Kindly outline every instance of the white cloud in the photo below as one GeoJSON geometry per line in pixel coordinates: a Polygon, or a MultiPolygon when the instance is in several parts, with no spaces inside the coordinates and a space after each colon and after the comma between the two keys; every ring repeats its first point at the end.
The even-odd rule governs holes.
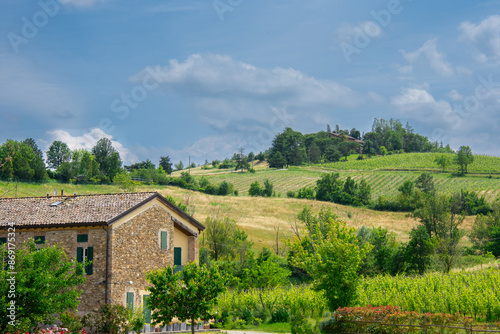
{"type": "Polygon", "coordinates": [[[420,104],[434,103],[435,101],[431,94],[429,94],[426,90],[418,88],[402,88],[400,95],[396,96],[391,99],[391,103],[394,105],[402,106],[420,104]]]}
{"type": "Polygon", "coordinates": [[[434,72],[441,76],[446,77],[452,76],[455,72],[453,68],[450,63],[446,60],[444,55],[437,50],[437,39],[432,39],[425,42],[423,46],[415,51],[411,52],[406,52],[402,50],[402,53],[406,60],[413,65],[418,63],[422,61],[426,63],[434,72]]]}
{"type": "Polygon", "coordinates": [[[455,101],[458,101],[463,100],[463,96],[456,90],[452,90],[446,95],[450,98],[455,101]]]}
{"type": "Polygon", "coordinates": [[[492,15],[477,24],[469,22],[462,22],[459,27],[459,29],[462,33],[460,37],[464,41],[468,42],[473,45],[475,54],[476,60],[482,63],[492,60],[496,62],[500,62],[500,15],[492,15]]]}
{"type": "Polygon", "coordinates": [[[39,141],[45,148],[43,151],[46,151],[52,142],[53,141],[58,140],[66,143],[71,150],[82,149],[91,150],[100,138],[106,138],[110,140],[114,148],[118,151],[123,162],[128,164],[129,163],[137,162],[138,160],[137,156],[130,151],[129,149],[124,147],[120,142],[113,140],[113,136],[105,133],[105,132],[98,128],[94,128],[87,133],[85,133],[80,136],[72,136],[69,132],[61,130],[55,130],[47,131],[44,139],[39,141]]]}
{"type": "Polygon", "coordinates": [[[36,68],[29,62],[19,57],[14,57],[4,54],[0,54],[0,89],[0,100],[4,104],[22,108],[33,117],[73,118],[78,116],[81,112],[80,102],[78,97],[67,89],[63,84],[57,83],[58,79],[36,68]]]}
{"type": "Polygon", "coordinates": [[[131,82],[141,82],[148,78],[150,83],[156,80],[167,93],[189,97],[194,104],[200,120],[208,124],[218,131],[228,131],[235,130],[237,126],[247,128],[268,127],[273,118],[272,108],[289,108],[293,111],[300,111],[306,117],[308,112],[329,112],[354,108],[374,100],[371,94],[363,95],[335,81],[316,79],[294,69],[277,67],[273,69],[259,68],[250,64],[237,61],[228,56],[210,54],[206,55],[193,54],[183,62],[170,60],[168,65],[145,69],[131,78],[131,82]]]}

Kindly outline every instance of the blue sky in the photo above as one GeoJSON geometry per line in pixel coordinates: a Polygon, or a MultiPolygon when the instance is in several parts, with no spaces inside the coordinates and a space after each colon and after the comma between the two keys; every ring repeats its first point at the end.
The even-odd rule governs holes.
{"type": "Polygon", "coordinates": [[[157,163],[160,156],[169,154],[174,162],[191,160],[201,164],[207,159],[230,157],[240,147],[256,152],[268,148],[273,137],[287,126],[304,133],[326,130],[327,124],[369,131],[374,118],[396,118],[411,124],[417,132],[456,148],[468,144],[475,153],[498,155],[500,108],[500,1],[444,1],[378,0],[364,1],[288,0],[162,0],[47,0],[33,1],[1,0],[0,11],[0,140],[34,138],[44,151],[53,140],[64,140],[72,148],[91,148],[100,137],[111,138],[126,164],[148,158],[157,163]]]}

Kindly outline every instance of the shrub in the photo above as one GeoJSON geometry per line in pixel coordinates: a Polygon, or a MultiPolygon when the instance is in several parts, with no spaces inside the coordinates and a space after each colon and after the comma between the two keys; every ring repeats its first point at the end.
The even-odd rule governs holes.
{"type": "Polygon", "coordinates": [[[286,195],[287,195],[288,198],[295,198],[295,192],[293,191],[287,191],[286,195]]]}
{"type": "Polygon", "coordinates": [[[249,191],[249,195],[252,196],[261,196],[262,192],[262,189],[258,181],[254,181],[250,186],[249,191]]]}

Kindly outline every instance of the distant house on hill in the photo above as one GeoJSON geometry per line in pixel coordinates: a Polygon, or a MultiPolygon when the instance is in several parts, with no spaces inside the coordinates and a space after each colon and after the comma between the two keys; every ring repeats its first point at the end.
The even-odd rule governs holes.
{"type": "Polygon", "coordinates": [[[335,133],[329,133],[330,137],[334,138],[338,138],[344,140],[348,142],[355,142],[359,144],[359,146],[358,153],[361,154],[363,150],[364,142],[364,141],[357,139],[348,135],[341,134],[335,133]]]}
{"type": "MultiPolygon", "coordinates": [[[[38,244],[60,244],[70,257],[76,258],[78,262],[93,261],[85,268],[86,282],[82,285],[83,291],[78,312],[84,313],[94,310],[104,303],[125,305],[131,307],[142,305],[147,297],[145,272],[169,265],[175,265],[178,270],[187,262],[198,261],[199,251],[198,237],[204,226],[155,191],[143,193],[131,193],[18,198],[8,198],[0,199],[0,242],[5,243],[8,223],[14,223],[16,231],[16,247],[20,247],[23,242],[31,238],[38,244]]],[[[150,310],[145,309],[146,318],[150,315],[150,310]]]]}

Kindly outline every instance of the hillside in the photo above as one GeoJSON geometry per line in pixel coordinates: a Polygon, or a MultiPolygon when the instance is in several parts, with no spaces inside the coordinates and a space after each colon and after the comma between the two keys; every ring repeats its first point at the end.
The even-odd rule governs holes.
{"type": "MultiPolygon", "coordinates": [[[[471,190],[485,196],[488,201],[493,201],[500,193],[500,157],[475,156],[475,162],[469,166],[470,173],[463,177],[455,176],[456,166],[450,166],[444,171],[435,164],[434,159],[441,154],[431,153],[410,153],[394,155],[373,157],[365,160],[356,160],[357,155],[351,156],[347,162],[342,161],[334,163],[295,167],[279,170],[266,168],[265,163],[256,164],[256,173],[243,172],[231,170],[211,169],[204,170],[199,167],[191,170],[192,175],[199,177],[203,176],[212,182],[218,183],[224,181],[232,183],[241,195],[247,196],[250,184],[256,181],[263,183],[267,179],[273,182],[276,195],[286,196],[287,191],[296,191],[303,187],[314,187],[323,172],[337,172],[343,180],[349,176],[357,180],[363,178],[372,186],[372,198],[375,199],[379,196],[391,197],[397,194],[398,187],[408,180],[414,180],[423,172],[428,172],[433,174],[438,191],[448,194],[458,192],[462,189],[471,190]]],[[[180,175],[180,171],[173,174],[180,175]]]]}
{"type": "MultiPolygon", "coordinates": [[[[305,205],[312,206],[313,210],[318,211],[323,207],[328,207],[350,226],[358,228],[364,225],[371,227],[383,227],[396,233],[399,240],[404,241],[408,240],[408,233],[417,223],[414,219],[407,217],[406,213],[379,212],[366,209],[339,205],[333,203],[283,198],[255,198],[243,196],[233,196],[225,197],[209,195],[168,186],[141,186],[136,191],[157,191],[163,195],[171,196],[175,199],[189,204],[189,212],[202,223],[209,215],[222,214],[236,221],[239,226],[244,229],[255,244],[256,249],[263,247],[272,247],[275,237],[275,227],[280,226],[280,239],[283,240],[293,236],[289,224],[294,222],[297,214],[305,205]]],[[[38,185],[21,183],[17,183],[17,196],[44,196],[48,193],[52,194],[53,190],[60,192],[63,188],[66,194],[114,193],[122,191],[116,186],[110,185],[84,185],[64,184],[52,182],[38,185]]],[[[16,183],[0,182],[0,194],[4,197],[11,197],[16,196],[16,183]]],[[[468,217],[465,224],[465,228],[470,228],[474,217],[468,217]]]]}

